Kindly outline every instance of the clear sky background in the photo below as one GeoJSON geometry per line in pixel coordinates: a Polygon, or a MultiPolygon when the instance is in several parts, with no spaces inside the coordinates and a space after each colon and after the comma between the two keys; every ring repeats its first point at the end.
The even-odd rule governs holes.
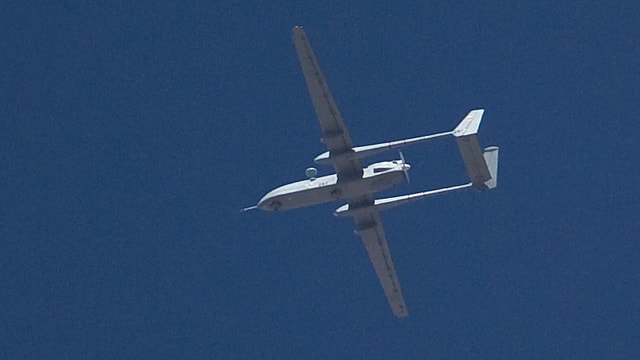
{"type": "MultiPolygon", "coordinates": [[[[639,148],[640,8],[636,1],[596,2],[519,1],[393,2],[350,1],[197,2],[21,2],[0,5],[0,188],[0,359],[87,358],[103,359],[275,358],[635,358],[640,352],[639,148]],[[361,145],[451,130],[470,109],[486,108],[480,135],[481,144],[501,146],[499,188],[490,192],[462,191],[383,212],[387,235],[409,311],[407,320],[394,318],[351,221],[330,215],[341,202],[284,213],[238,212],[278,185],[304,178],[304,170],[325,149],[290,35],[293,25],[304,26],[355,142],[361,145]]],[[[413,180],[383,195],[393,195],[459,184],[467,180],[455,142],[448,137],[405,149],[413,180]]]]}

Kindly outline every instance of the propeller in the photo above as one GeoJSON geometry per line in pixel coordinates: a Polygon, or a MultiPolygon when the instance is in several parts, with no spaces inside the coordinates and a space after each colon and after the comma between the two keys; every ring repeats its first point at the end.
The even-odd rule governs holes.
{"type": "Polygon", "coordinates": [[[409,166],[406,164],[404,156],[402,152],[403,151],[399,151],[399,155],[401,159],[401,166],[408,184],[410,183],[410,178],[408,172],[409,166]]]}

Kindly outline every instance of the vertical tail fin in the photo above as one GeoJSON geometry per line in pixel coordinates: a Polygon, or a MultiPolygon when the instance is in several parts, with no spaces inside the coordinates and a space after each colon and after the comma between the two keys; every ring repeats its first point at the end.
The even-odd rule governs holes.
{"type": "Polygon", "coordinates": [[[483,156],[487,165],[491,178],[484,183],[488,189],[492,189],[497,186],[498,168],[498,159],[499,149],[497,146],[495,146],[484,148],[483,156]]]}
{"type": "Polygon", "coordinates": [[[497,187],[498,147],[489,147],[482,150],[476,136],[484,111],[483,109],[477,109],[470,112],[452,132],[455,137],[469,177],[474,187],[479,190],[491,189],[497,187]]]}
{"type": "Polygon", "coordinates": [[[471,110],[468,114],[459,124],[453,131],[453,135],[456,137],[475,135],[478,131],[478,129],[482,120],[484,109],[479,109],[475,110],[471,110]]]}

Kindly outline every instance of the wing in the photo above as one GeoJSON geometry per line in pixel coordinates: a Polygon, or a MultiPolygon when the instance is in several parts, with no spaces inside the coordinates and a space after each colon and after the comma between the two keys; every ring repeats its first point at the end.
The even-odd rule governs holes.
{"type": "Polygon", "coordinates": [[[362,168],[359,159],[343,155],[353,153],[354,146],[346,127],[317,60],[305,33],[303,27],[295,26],[293,30],[293,39],[310,95],[321,126],[323,141],[330,152],[330,157],[340,180],[362,177],[362,168]]]}
{"type": "MultiPolygon", "coordinates": [[[[391,256],[385,235],[381,219],[377,210],[372,206],[369,211],[358,212],[354,217],[356,225],[356,233],[361,236],[364,245],[392,310],[397,317],[403,318],[408,316],[401,289],[391,256]]],[[[349,199],[349,205],[354,207],[372,205],[374,200],[372,196],[368,195],[353,199],[349,199]]]]}

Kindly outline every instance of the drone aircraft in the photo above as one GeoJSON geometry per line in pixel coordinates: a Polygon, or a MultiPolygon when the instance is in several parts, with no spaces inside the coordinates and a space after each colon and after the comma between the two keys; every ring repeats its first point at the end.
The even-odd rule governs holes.
{"type": "Polygon", "coordinates": [[[409,202],[452,191],[471,188],[481,191],[497,187],[498,147],[481,148],[476,135],[483,115],[484,109],[473,110],[451,131],[401,140],[364,146],[354,146],[318,62],[302,27],[293,27],[293,39],[307,85],[322,131],[322,140],[328,150],[314,159],[318,165],[332,165],[337,173],[330,175],[317,177],[317,170],[311,167],[306,170],[307,179],[281,186],[267,193],[256,205],[242,210],[259,209],[269,211],[282,211],[339,200],[347,203],[334,210],[334,215],[352,217],[355,222],[355,233],[361,237],[393,313],[400,318],[408,316],[400,285],[390,253],[379,212],[409,202]],[[460,185],[388,198],[375,199],[375,194],[408,180],[409,165],[400,151],[398,160],[373,163],[363,168],[361,162],[364,158],[420,142],[450,135],[456,139],[470,182],[460,185]]]}

